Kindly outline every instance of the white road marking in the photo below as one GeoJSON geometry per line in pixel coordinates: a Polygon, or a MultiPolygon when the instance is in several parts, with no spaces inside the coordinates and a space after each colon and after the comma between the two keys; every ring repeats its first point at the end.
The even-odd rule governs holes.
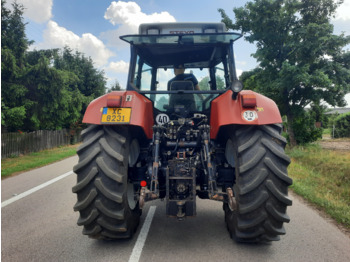
{"type": "Polygon", "coordinates": [[[138,262],[140,258],[142,251],[144,245],[147,238],[148,233],[154,216],[156,208],[156,206],[151,206],[146,217],[145,221],[139,234],[136,242],[132,252],[129,259],[129,262],[138,262]]]}
{"type": "Polygon", "coordinates": [[[27,196],[33,193],[62,179],[74,173],[72,172],[74,171],[70,171],[57,177],[44,183],[29,190],[17,195],[16,196],[2,202],[1,204],[1,208],[2,208],[10,204],[27,196]]]}

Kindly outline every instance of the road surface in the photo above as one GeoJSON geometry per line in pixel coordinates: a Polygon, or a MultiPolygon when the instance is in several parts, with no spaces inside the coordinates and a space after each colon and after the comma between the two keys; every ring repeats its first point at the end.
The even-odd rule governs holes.
{"type": "Polygon", "coordinates": [[[304,204],[292,195],[293,206],[288,208],[288,213],[291,218],[291,222],[285,225],[287,235],[280,237],[282,241],[259,245],[238,244],[229,237],[224,221],[224,215],[221,203],[207,200],[197,199],[197,218],[188,218],[181,222],[165,216],[165,203],[159,200],[146,203],[141,219],[141,224],[134,238],[130,240],[110,241],[96,241],[82,235],[82,228],[75,225],[79,215],[72,210],[77,196],[70,191],[76,180],[75,174],[71,174],[72,167],[78,161],[76,156],[57,163],[3,180],[1,184],[2,209],[1,222],[1,258],[3,262],[16,261],[140,261],[164,262],[169,261],[279,261],[350,261],[350,238],[339,230],[336,226],[322,218],[316,211],[304,204]],[[57,181],[53,180],[58,177],[57,181]]]}

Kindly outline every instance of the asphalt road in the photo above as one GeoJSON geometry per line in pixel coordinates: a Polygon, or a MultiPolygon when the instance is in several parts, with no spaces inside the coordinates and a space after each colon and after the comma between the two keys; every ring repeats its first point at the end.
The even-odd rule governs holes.
{"type": "MultiPolygon", "coordinates": [[[[82,228],[75,225],[79,215],[72,210],[77,196],[70,191],[76,180],[75,174],[71,174],[14,202],[8,204],[1,209],[1,258],[3,262],[13,261],[129,261],[136,250],[142,253],[135,261],[182,261],[320,261],[350,261],[350,238],[344,234],[334,225],[320,216],[317,212],[304,204],[292,195],[293,206],[288,208],[288,213],[291,218],[291,222],[285,225],[287,234],[281,237],[281,241],[270,244],[258,245],[237,244],[229,236],[224,221],[224,215],[221,203],[197,199],[197,218],[189,218],[181,222],[165,216],[165,202],[155,201],[146,203],[139,228],[133,239],[117,241],[99,241],[90,239],[81,233],[82,228]],[[144,232],[145,219],[149,213],[150,207],[155,212],[152,220],[146,219],[151,222],[149,232],[144,232]],[[138,244],[143,237],[145,241],[142,250],[138,244]]],[[[12,198],[70,171],[77,160],[76,156],[57,163],[3,180],[1,184],[1,203],[12,198]]]]}

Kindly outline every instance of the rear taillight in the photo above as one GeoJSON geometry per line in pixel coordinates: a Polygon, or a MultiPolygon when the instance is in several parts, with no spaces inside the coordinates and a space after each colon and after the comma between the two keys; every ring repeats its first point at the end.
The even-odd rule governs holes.
{"type": "Polygon", "coordinates": [[[246,94],[242,95],[242,106],[245,108],[252,108],[256,107],[256,96],[253,94],[246,94]]]}
{"type": "Polygon", "coordinates": [[[107,107],[121,107],[122,97],[117,95],[108,95],[107,98],[107,107]]]}

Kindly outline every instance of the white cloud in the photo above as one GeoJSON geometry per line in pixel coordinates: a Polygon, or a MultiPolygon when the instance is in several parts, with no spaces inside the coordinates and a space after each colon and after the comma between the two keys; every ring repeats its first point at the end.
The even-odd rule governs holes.
{"type": "Polygon", "coordinates": [[[119,46],[123,43],[119,38],[119,36],[127,34],[137,34],[139,25],[142,23],[170,22],[175,22],[176,20],[173,16],[166,12],[147,14],[143,13],[140,7],[137,3],[133,2],[113,1],[107,9],[105,13],[104,18],[114,25],[119,25],[118,29],[105,32],[101,34],[102,38],[107,40],[110,45],[119,46]]]}
{"type": "Polygon", "coordinates": [[[345,97],[344,97],[347,103],[346,107],[350,107],[350,93],[348,94],[346,94],[345,97]]]}
{"type": "Polygon", "coordinates": [[[111,62],[107,68],[106,67],[106,71],[112,71],[118,73],[127,73],[129,69],[129,63],[126,62],[122,60],[121,61],[115,62],[111,62]]]}
{"type": "Polygon", "coordinates": [[[167,90],[167,87],[168,81],[174,77],[174,71],[172,70],[166,70],[160,69],[158,72],[158,80],[157,78],[158,84],[158,90],[167,90]]]}
{"type": "Polygon", "coordinates": [[[51,19],[52,17],[52,12],[53,0],[17,0],[17,2],[23,5],[25,9],[24,10],[24,16],[25,16],[37,23],[44,23],[51,19]]]}
{"type": "Polygon", "coordinates": [[[236,73],[238,78],[240,77],[243,72],[244,71],[240,69],[236,69],[236,73]]]}
{"type": "Polygon", "coordinates": [[[350,20],[350,0],[344,0],[343,4],[338,8],[336,13],[335,20],[339,20],[348,21],[350,20]]]}
{"type": "Polygon", "coordinates": [[[119,1],[117,2],[113,1],[110,6],[106,10],[104,18],[110,21],[114,25],[122,24],[130,27],[134,31],[132,32],[136,34],[138,26],[142,23],[161,22],[176,22],[175,18],[167,12],[155,13],[148,15],[142,12],[140,7],[137,3],[133,2],[127,2],[119,1]]]}
{"type": "Polygon", "coordinates": [[[90,56],[97,66],[101,66],[107,64],[110,57],[115,54],[107,48],[102,41],[90,33],[84,33],[81,37],[63,27],[60,27],[57,23],[53,21],[48,21],[47,27],[44,31],[43,36],[44,41],[34,46],[34,48],[42,49],[53,48],[61,48],[65,46],[68,46],[74,50],[75,49],[83,53],[87,56],[90,56]]]}
{"type": "Polygon", "coordinates": [[[53,21],[49,21],[46,28],[43,33],[44,43],[45,44],[60,47],[67,45],[68,45],[73,48],[76,48],[80,37],[71,31],[70,31],[63,27],[60,27],[57,23],[53,21]]]}
{"type": "Polygon", "coordinates": [[[248,64],[247,61],[245,61],[237,60],[236,55],[235,58],[235,63],[236,65],[245,66],[248,64]]]}

